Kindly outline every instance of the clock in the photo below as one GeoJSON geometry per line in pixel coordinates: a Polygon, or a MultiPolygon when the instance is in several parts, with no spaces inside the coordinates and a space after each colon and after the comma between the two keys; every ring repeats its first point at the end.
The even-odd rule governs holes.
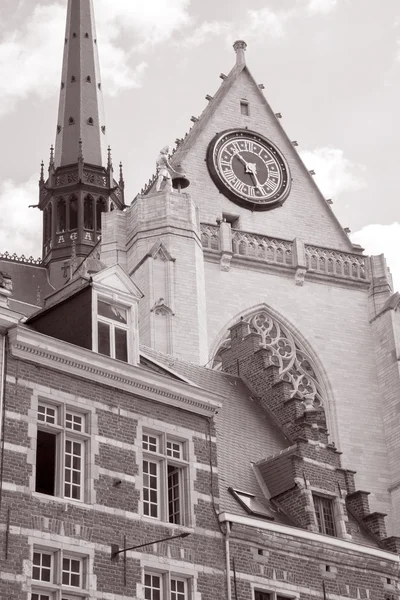
{"type": "Polygon", "coordinates": [[[220,191],[231,200],[251,210],[268,210],[282,203],[289,195],[291,180],[289,171],[286,161],[275,145],[263,136],[253,131],[242,129],[231,129],[218,134],[213,139],[209,145],[207,152],[207,165],[212,179],[220,191]]]}

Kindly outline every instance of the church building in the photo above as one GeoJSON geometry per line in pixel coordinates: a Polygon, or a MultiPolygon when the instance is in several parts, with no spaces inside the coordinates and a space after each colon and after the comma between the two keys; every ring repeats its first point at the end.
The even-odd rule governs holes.
{"type": "Polygon", "coordinates": [[[126,197],[122,165],[114,171],[104,115],[93,0],[68,0],[58,119],[47,173],[41,165],[38,208],[43,216],[42,259],[34,260],[2,252],[0,259],[0,600],[392,600],[400,600],[400,294],[394,290],[384,256],[366,256],[360,246],[353,244],[307,170],[247,64],[245,41],[235,41],[230,74],[221,74],[221,84],[186,136],[159,151],[156,172],[133,200],[126,197]]]}

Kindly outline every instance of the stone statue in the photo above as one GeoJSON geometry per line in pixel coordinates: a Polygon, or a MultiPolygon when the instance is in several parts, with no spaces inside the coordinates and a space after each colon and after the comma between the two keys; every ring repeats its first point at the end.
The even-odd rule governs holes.
{"type": "Polygon", "coordinates": [[[176,172],[174,168],[170,164],[168,157],[171,151],[170,146],[166,146],[161,149],[156,164],[157,171],[156,190],[158,193],[161,189],[162,184],[165,180],[167,188],[172,189],[172,182],[171,171],[176,172]]]}

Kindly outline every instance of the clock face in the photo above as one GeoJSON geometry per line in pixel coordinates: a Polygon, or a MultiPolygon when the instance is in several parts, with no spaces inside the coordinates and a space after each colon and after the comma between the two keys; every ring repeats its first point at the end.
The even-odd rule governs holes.
{"type": "Polygon", "coordinates": [[[210,143],[207,154],[207,162],[210,174],[214,182],[222,193],[235,202],[253,210],[267,210],[283,202],[289,193],[291,180],[286,162],[276,147],[264,137],[252,131],[240,129],[221,132],[210,143]]]}

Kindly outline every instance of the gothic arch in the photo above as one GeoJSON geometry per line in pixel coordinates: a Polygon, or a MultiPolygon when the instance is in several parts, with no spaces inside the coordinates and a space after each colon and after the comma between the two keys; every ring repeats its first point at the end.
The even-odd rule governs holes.
{"type": "Polygon", "coordinates": [[[340,441],[338,434],[337,418],[332,387],[327,374],[318,356],[302,333],[287,319],[280,313],[265,303],[262,303],[239,313],[227,323],[219,333],[211,347],[211,367],[217,369],[221,367],[217,360],[219,352],[229,341],[229,329],[241,319],[249,322],[251,329],[261,335],[263,346],[269,348],[271,352],[271,362],[279,367],[282,379],[291,383],[293,388],[293,395],[298,394],[303,397],[312,395],[316,402],[324,406],[326,417],[331,439],[339,446],[340,441]]]}

